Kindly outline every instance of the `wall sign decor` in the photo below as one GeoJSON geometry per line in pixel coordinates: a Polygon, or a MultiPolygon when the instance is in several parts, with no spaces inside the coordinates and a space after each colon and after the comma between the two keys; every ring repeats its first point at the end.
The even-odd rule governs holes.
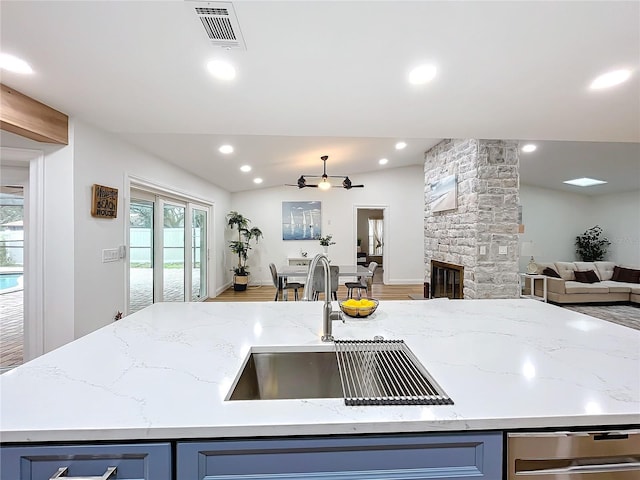
{"type": "Polygon", "coordinates": [[[91,215],[100,218],[117,218],[118,189],[95,184],[92,187],[92,202],[91,215]]]}
{"type": "Polygon", "coordinates": [[[456,175],[450,175],[438,181],[431,184],[430,200],[432,212],[437,212],[456,209],[457,207],[457,182],[456,175]]]}
{"type": "Polygon", "coordinates": [[[292,202],[282,201],[282,240],[317,240],[321,235],[321,201],[292,202]]]}

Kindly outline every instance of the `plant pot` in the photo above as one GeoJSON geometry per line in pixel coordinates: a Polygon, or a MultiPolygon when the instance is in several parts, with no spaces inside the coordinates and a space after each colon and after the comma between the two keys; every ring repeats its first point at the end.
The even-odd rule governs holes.
{"type": "Polygon", "coordinates": [[[328,255],[328,248],[330,247],[326,246],[322,246],[323,250],[323,253],[326,255],[328,255]]]}
{"type": "Polygon", "coordinates": [[[234,277],[234,291],[245,291],[247,288],[249,277],[248,273],[243,275],[241,274],[235,274],[234,277]]]}

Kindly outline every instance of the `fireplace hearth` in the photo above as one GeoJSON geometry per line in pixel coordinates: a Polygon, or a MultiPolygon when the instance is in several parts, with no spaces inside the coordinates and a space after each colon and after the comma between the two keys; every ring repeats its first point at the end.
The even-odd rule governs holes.
{"type": "Polygon", "coordinates": [[[431,263],[431,298],[438,298],[463,299],[464,266],[432,260],[431,263]]]}

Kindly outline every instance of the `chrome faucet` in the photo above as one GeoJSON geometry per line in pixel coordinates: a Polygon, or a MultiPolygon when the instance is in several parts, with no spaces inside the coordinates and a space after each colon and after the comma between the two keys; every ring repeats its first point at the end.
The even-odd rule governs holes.
{"type": "Polygon", "coordinates": [[[323,333],[320,339],[325,342],[330,342],[334,340],[332,333],[332,321],[341,319],[344,323],[344,319],[341,311],[332,311],[331,301],[330,266],[327,257],[323,254],[317,254],[310,263],[308,274],[306,280],[302,299],[305,301],[310,301],[313,294],[312,284],[316,267],[319,261],[322,265],[324,270],[324,275],[325,297],[323,309],[323,333]]]}

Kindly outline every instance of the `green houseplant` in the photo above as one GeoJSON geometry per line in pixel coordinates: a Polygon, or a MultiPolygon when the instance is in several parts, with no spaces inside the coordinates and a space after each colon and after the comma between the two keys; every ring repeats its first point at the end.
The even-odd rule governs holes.
{"type": "Polygon", "coordinates": [[[251,242],[253,239],[256,243],[263,235],[261,231],[258,227],[249,228],[251,221],[236,211],[232,211],[227,214],[227,223],[232,231],[235,227],[238,232],[238,239],[229,242],[229,246],[232,252],[238,256],[238,264],[233,268],[234,274],[234,291],[243,291],[247,288],[249,272],[247,265],[248,253],[251,248],[251,242]]]}
{"type": "Polygon", "coordinates": [[[328,249],[329,245],[333,245],[337,242],[332,241],[332,235],[330,234],[325,236],[320,236],[319,239],[320,244],[323,248],[323,252],[326,254],[328,253],[328,249]]]}
{"type": "Polygon", "coordinates": [[[605,237],[601,237],[602,233],[602,229],[597,225],[587,230],[582,234],[576,237],[575,246],[576,244],[576,252],[581,260],[586,262],[590,262],[603,260],[607,251],[607,247],[612,243],[605,237]]]}

